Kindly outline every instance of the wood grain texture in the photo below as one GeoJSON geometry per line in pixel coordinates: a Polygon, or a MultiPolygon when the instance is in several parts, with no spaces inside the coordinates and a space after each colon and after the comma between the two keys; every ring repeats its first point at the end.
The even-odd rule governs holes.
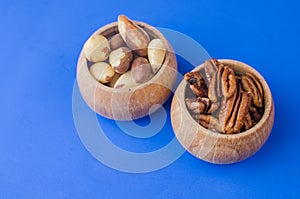
{"type": "MultiPolygon", "coordinates": [[[[183,79],[175,93],[171,107],[171,121],[176,136],[180,143],[192,154],[202,160],[213,163],[222,164],[228,164],[238,162],[249,157],[259,150],[269,137],[274,121],[274,105],[271,92],[264,78],[254,69],[248,65],[238,61],[222,59],[224,60],[219,60],[220,62],[230,66],[236,71],[243,72],[249,72],[257,77],[263,88],[264,92],[264,101],[265,107],[264,114],[260,121],[254,126],[248,130],[241,133],[228,135],[214,132],[203,127],[196,122],[189,113],[185,104],[185,96],[187,84],[183,79]]],[[[203,64],[195,68],[195,70],[203,69],[204,65],[203,64]]]]}
{"type": "MultiPolygon", "coordinates": [[[[177,64],[173,49],[169,43],[162,34],[162,33],[153,27],[145,23],[136,21],[136,23],[147,31],[151,38],[160,38],[163,42],[167,50],[165,59],[162,66],[152,79],[136,87],[128,89],[114,89],[98,82],[92,77],[88,69],[88,63],[82,51],[79,57],[77,68],[77,80],[82,97],[92,110],[105,117],[116,120],[130,120],[140,118],[148,115],[151,107],[156,104],[164,104],[170,95],[176,80],[177,74],[177,64]]],[[[109,40],[113,35],[118,34],[117,22],[112,23],[102,27],[92,34],[100,34],[106,36],[109,40]]],[[[156,109],[151,109],[152,113],[156,109]]]]}

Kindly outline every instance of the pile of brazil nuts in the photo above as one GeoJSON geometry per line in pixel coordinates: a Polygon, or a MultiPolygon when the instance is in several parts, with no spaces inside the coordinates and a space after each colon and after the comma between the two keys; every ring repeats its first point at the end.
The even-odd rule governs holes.
{"type": "Polygon", "coordinates": [[[127,17],[123,15],[118,15],[118,33],[109,38],[99,34],[92,35],[86,42],[83,48],[83,52],[86,58],[90,63],[89,71],[94,78],[99,82],[110,87],[118,89],[121,88],[130,88],[136,86],[149,80],[155,75],[160,68],[165,58],[166,52],[166,48],[160,38],[151,38],[145,30],[127,17]]]}

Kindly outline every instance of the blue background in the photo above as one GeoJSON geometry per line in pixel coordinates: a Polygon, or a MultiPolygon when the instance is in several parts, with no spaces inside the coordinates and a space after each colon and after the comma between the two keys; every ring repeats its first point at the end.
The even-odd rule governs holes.
{"type": "MultiPolygon", "coordinates": [[[[0,58],[1,68],[0,89],[1,93],[0,104],[0,198],[216,198],[280,198],[284,197],[299,198],[300,173],[299,148],[300,135],[299,130],[299,64],[300,6],[299,1],[284,0],[262,1],[257,0],[247,1],[230,0],[226,1],[190,1],[182,2],[171,0],[136,1],[126,0],[94,1],[78,1],[44,0],[34,1],[0,0],[0,58]],[[99,27],[116,20],[121,12],[134,19],[146,22],[155,26],[177,30],[191,37],[203,45],[210,55],[217,58],[229,58],[243,61],[255,67],[266,79],[272,91],[275,103],[276,113],[274,125],[270,138],[259,152],[250,158],[240,163],[225,166],[215,165],[196,159],[187,152],[173,164],[161,170],[144,174],[133,174],[120,172],[105,166],[90,155],[81,142],[76,131],[72,114],[72,92],[78,55],[85,40],[99,27]]],[[[142,140],[125,135],[117,129],[112,121],[99,117],[99,122],[112,130],[108,135],[114,143],[127,150],[142,152],[158,149],[170,141],[174,137],[169,121],[162,132],[150,139],[142,140]]],[[[189,64],[179,58],[178,62],[180,71],[188,70],[189,64]]],[[[147,124],[147,118],[139,121],[142,125],[147,124]]],[[[165,106],[168,110],[170,104],[170,99],[165,106]]]]}

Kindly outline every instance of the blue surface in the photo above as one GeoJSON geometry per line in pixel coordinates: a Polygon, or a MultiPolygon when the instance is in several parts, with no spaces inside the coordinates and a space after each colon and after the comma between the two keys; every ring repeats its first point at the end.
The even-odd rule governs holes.
{"type": "MultiPolygon", "coordinates": [[[[1,76],[0,81],[1,98],[0,135],[0,198],[222,198],[299,198],[300,173],[299,146],[300,142],[299,123],[299,67],[300,1],[257,1],[194,1],[187,3],[168,0],[160,1],[133,1],[129,0],[119,1],[11,1],[1,0],[0,5],[1,44],[0,49],[1,76]],[[255,67],[266,79],[272,91],[275,103],[276,113],[274,126],[270,138],[259,152],[250,158],[240,163],[224,166],[209,164],[195,158],[187,152],[171,165],[161,170],[144,174],[123,173],[105,166],[92,157],[82,144],[76,131],[72,114],[72,89],[74,84],[77,59],[82,46],[87,37],[99,27],[116,20],[119,13],[124,13],[130,17],[160,27],[169,28],[184,33],[199,42],[214,57],[241,60],[255,67]]],[[[112,121],[98,117],[99,122],[112,129],[109,135],[113,142],[125,149],[140,152],[149,151],[162,147],[174,137],[169,122],[158,136],[144,140],[129,137],[119,132],[112,121]]],[[[179,59],[179,69],[184,71],[188,65],[183,59],[179,59]]],[[[147,125],[147,118],[139,122],[147,125]]],[[[164,107],[169,108],[170,100],[164,107]]]]}

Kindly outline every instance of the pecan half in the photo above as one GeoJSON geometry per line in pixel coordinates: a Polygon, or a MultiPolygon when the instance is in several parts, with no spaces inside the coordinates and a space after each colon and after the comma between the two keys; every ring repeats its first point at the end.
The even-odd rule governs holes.
{"type": "Polygon", "coordinates": [[[239,109],[238,111],[236,121],[233,130],[235,133],[239,133],[244,124],[245,119],[249,109],[251,101],[251,97],[249,93],[242,92],[241,103],[240,101],[239,109]]]}
{"type": "Polygon", "coordinates": [[[209,85],[211,81],[214,74],[218,71],[218,66],[217,68],[218,62],[215,58],[211,58],[213,59],[207,60],[205,61],[204,65],[204,69],[206,77],[208,83],[209,85]]]}
{"type": "Polygon", "coordinates": [[[232,132],[231,131],[235,120],[234,117],[236,116],[231,113],[237,113],[238,109],[238,107],[234,106],[239,102],[240,94],[237,89],[237,85],[236,80],[234,73],[234,71],[230,68],[226,66],[220,66],[218,72],[223,73],[219,75],[221,77],[220,81],[222,92],[221,90],[222,94],[223,97],[221,102],[221,106],[219,114],[219,119],[221,127],[222,127],[223,133],[234,133],[232,132]],[[220,69],[223,68],[223,70],[220,69]]]}
{"type": "Polygon", "coordinates": [[[255,83],[262,97],[263,97],[263,88],[258,79],[251,74],[252,73],[247,72],[246,75],[248,75],[255,83]]]}
{"type": "Polygon", "coordinates": [[[223,96],[226,98],[229,98],[233,96],[236,91],[237,87],[237,83],[235,75],[233,70],[229,67],[220,65],[217,72],[212,76],[211,82],[209,86],[208,95],[212,102],[215,102],[223,96]]]}
{"type": "Polygon", "coordinates": [[[221,86],[222,87],[221,83],[222,84],[223,83],[222,79],[222,75],[224,71],[224,67],[220,67],[218,68],[216,83],[216,88],[215,86],[217,96],[219,97],[217,98],[221,98],[223,95],[221,86]]]}
{"type": "Polygon", "coordinates": [[[208,91],[208,95],[209,99],[213,102],[217,102],[218,101],[218,97],[216,89],[217,85],[217,71],[213,76],[210,83],[208,91]]]}
{"type": "Polygon", "coordinates": [[[251,97],[249,93],[246,93],[242,91],[241,90],[238,94],[234,107],[234,108],[230,116],[229,115],[230,118],[226,124],[225,122],[225,126],[224,131],[226,134],[239,133],[244,125],[247,116],[251,101],[251,97]]]}
{"type": "Polygon", "coordinates": [[[254,125],[253,124],[250,113],[248,112],[246,115],[246,117],[244,123],[245,130],[251,129],[250,128],[254,125]]]}
{"type": "Polygon", "coordinates": [[[225,66],[223,71],[222,78],[222,82],[221,86],[223,95],[227,98],[229,98],[233,96],[237,88],[237,85],[235,76],[234,71],[230,68],[226,66],[225,66]]]}
{"type": "Polygon", "coordinates": [[[207,114],[212,114],[216,112],[219,108],[220,106],[220,102],[213,102],[215,103],[211,103],[211,104],[208,110],[207,109],[207,114]]]}
{"type": "Polygon", "coordinates": [[[206,128],[211,129],[213,129],[219,132],[222,132],[222,127],[221,129],[220,123],[218,119],[211,115],[200,114],[199,119],[199,123],[206,128]]]}
{"type": "Polygon", "coordinates": [[[189,72],[184,75],[184,79],[190,84],[190,89],[199,97],[207,97],[208,93],[208,90],[204,80],[200,73],[197,71],[193,71],[195,72],[189,72]]]}
{"type": "Polygon", "coordinates": [[[234,133],[233,129],[235,124],[237,115],[239,108],[241,100],[241,92],[238,92],[238,95],[236,99],[234,108],[232,112],[229,120],[227,124],[224,125],[226,125],[225,130],[225,132],[229,134],[234,133]]]}
{"type": "Polygon", "coordinates": [[[249,107],[249,112],[251,116],[252,119],[256,122],[257,122],[261,119],[262,115],[258,112],[256,108],[252,106],[249,107]]]}
{"type": "Polygon", "coordinates": [[[203,113],[207,111],[210,105],[210,100],[208,98],[204,98],[198,97],[200,98],[188,98],[184,101],[186,101],[186,104],[189,110],[194,113],[197,114],[203,113]]]}
{"type": "Polygon", "coordinates": [[[230,119],[234,110],[236,102],[240,97],[237,90],[231,98],[223,98],[222,102],[221,100],[221,105],[219,114],[219,118],[220,124],[222,128],[222,132],[225,133],[227,132],[229,128],[225,126],[227,126],[230,119]]]}
{"type": "Polygon", "coordinates": [[[247,73],[241,77],[242,86],[244,90],[244,91],[249,92],[252,98],[252,104],[257,107],[261,108],[263,105],[263,92],[262,87],[258,80],[251,74],[249,73],[247,73]]]}

